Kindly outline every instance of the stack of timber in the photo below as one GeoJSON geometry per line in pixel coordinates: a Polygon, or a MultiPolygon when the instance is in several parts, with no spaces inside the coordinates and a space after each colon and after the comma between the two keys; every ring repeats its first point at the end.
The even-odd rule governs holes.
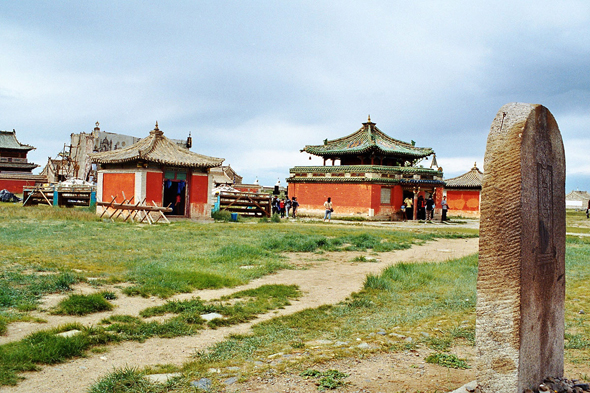
{"type": "Polygon", "coordinates": [[[271,195],[254,193],[238,192],[221,192],[219,195],[219,209],[228,211],[233,213],[237,213],[241,216],[248,217],[271,217],[271,195]]]}
{"type": "Polygon", "coordinates": [[[111,202],[97,202],[97,206],[102,209],[102,213],[100,217],[107,215],[109,219],[113,220],[120,218],[124,219],[124,221],[130,220],[138,223],[146,222],[151,225],[152,224],[157,223],[161,220],[166,223],[170,223],[169,219],[163,214],[172,212],[172,208],[158,206],[153,200],[151,205],[147,204],[145,198],[141,201],[133,205],[133,196],[129,200],[125,199],[122,203],[115,202],[117,196],[113,196],[111,202]]]}
{"type": "Polygon", "coordinates": [[[59,185],[23,187],[23,206],[28,206],[42,204],[46,204],[52,206],[68,207],[79,206],[90,206],[95,204],[96,198],[96,187],[93,186],[81,185],[68,186],[59,185]]]}

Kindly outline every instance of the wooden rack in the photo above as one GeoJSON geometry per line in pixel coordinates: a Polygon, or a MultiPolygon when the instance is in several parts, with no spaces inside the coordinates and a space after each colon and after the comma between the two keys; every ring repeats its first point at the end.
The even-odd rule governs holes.
{"type": "Polygon", "coordinates": [[[46,204],[50,206],[64,206],[68,207],[77,206],[93,206],[96,202],[96,189],[92,186],[63,186],[56,185],[52,186],[23,187],[23,206],[28,206],[42,204],[46,204]]]}
{"type": "Polygon", "coordinates": [[[220,210],[225,210],[233,213],[237,213],[242,216],[271,217],[271,196],[272,195],[240,192],[220,192],[218,199],[219,203],[218,208],[220,210]]]}
{"type": "Polygon", "coordinates": [[[97,202],[97,206],[102,206],[104,209],[100,216],[101,218],[110,212],[108,219],[114,220],[120,217],[126,221],[130,219],[140,223],[145,221],[151,225],[157,223],[161,220],[169,224],[170,222],[164,213],[172,212],[172,208],[159,206],[152,200],[152,205],[146,204],[145,198],[141,201],[135,204],[132,203],[133,197],[128,200],[126,199],[121,203],[115,203],[116,197],[115,195],[110,202],[97,202]],[[152,214],[157,215],[155,220],[152,214]]]}

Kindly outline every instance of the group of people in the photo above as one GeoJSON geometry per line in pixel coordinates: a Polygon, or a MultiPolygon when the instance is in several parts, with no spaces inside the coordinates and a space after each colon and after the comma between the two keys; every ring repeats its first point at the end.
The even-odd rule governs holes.
{"type": "Polygon", "coordinates": [[[278,214],[282,218],[288,217],[296,218],[297,214],[297,209],[299,205],[296,197],[294,196],[290,200],[288,196],[282,199],[275,196],[273,196],[271,203],[272,214],[278,214]]]}
{"type": "MultiPolygon", "coordinates": [[[[433,198],[433,194],[430,194],[426,200],[421,194],[416,201],[416,206],[417,212],[416,216],[418,220],[434,220],[434,214],[435,202],[433,198]]],[[[412,220],[414,212],[414,202],[412,198],[408,197],[402,202],[401,210],[404,220],[412,220]]],[[[442,212],[441,221],[447,221],[448,204],[445,196],[444,195],[441,204],[442,212]]]]}

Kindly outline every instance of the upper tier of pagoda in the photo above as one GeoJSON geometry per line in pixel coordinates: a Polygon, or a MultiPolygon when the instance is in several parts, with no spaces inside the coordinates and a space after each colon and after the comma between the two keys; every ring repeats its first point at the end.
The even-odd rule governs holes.
{"type": "Polygon", "coordinates": [[[323,145],[306,145],[301,151],[324,158],[324,163],[326,159],[334,160],[340,160],[341,165],[368,165],[401,166],[414,165],[417,161],[435,153],[431,148],[416,147],[413,142],[409,143],[392,138],[383,132],[372,122],[369,115],[368,121],[362,124],[362,128],[347,136],[332,140],[324,140],[323,145]]]}

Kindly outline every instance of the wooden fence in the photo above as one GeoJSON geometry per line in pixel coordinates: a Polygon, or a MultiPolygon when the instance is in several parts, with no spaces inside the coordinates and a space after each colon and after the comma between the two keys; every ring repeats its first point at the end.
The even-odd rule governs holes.
{"type": "Polygon", "coordinates": [[[221,192],[218,197],[218,202],[214,210],[224,210],[247,217],[271,217],[271,195],[263,194],[239,192],[221,192]]]}
{"type": "Polygon", "coordinates": [[[27,206],[41,204],[46,204],[52,206],[64,206],[68,207],[77,206],[90,206],[96,204],[96,188],[91,186],[56,186],[43,187],[39,186],[23,188],[23,206],[27,206]]]}

